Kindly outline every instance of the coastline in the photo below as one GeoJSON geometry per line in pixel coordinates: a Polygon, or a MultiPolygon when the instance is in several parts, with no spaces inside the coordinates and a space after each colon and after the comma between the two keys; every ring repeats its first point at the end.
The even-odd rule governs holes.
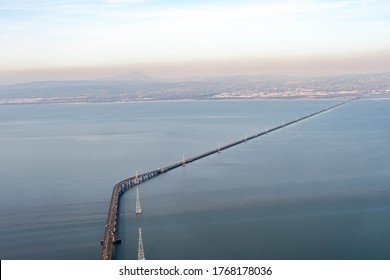
{"type": "Polygon", "coordinates": [[[115,100],[116,99],[108,100],[75,100],[71,99],[67,100],[39,99],[29,99],[17,100],[13,99],[7,100],[0,100],[0,105],[28,105],[51,104],[73,104],[112,103],[118,103],[153,102],[170,102],[193,101],[216,101],[239,100],[316,100],[339,99],[359,97],[364,97],[377,99],[384,98],[390,98],[389,95],[385,94],[380,96],[372,95],[367,95],[365,96],[357,94],[337,94],[333,95],[322,95],[318,96],[314,95],[300,96],[285,96],[259,97],[220,97],[198,98],[185,98],[169,99],[147,98],[143,99],[135,98],[137,99],[115,100]]]}

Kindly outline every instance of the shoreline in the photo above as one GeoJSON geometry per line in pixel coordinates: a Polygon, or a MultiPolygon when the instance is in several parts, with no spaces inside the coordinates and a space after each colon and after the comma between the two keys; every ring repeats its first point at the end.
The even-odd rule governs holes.
{"type": "Polygon", "coordinates": [[[98,104],[119,103],[158,102],[171,102],[194,101],[207,101],[248,100],[248,101],[255,100],[318,100],[341,99],[359,97],[365,98],[376,99],[389,99],[390,95],[386,95],[388,94],[378,96],[372,95],[361,95],[356,94],[352,95],[339,95],[317,96],[298,96],[262,97],[252,98],[240,97],[218,98],[191,98],[169,99],[144,99],[122,100],[89,100],[81,101],[71,100],[67,101],[44,100],[35,100],[15,101],[8,100],[0,101],[0,106],[13,105],[31,105],[54,104],[98,104]]]}

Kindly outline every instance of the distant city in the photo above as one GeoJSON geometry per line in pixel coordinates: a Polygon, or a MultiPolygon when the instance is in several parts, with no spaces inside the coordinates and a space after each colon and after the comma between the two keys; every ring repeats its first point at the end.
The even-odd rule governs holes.
{"type": "Polygon", "coordinates": [[[123,102],[164,100],[209,99],[213,100],[224,99],[256,99],[279,98],[322,98],[368,96],[377,96],[390,94],[390,72],[385,73],[350,75],[323,77],[311,77],[307,78],[297,77],[255,76],[228,76],[209,78],[193,78],[178,80],[162,80],[147,76],[141,73],[131,73],[127,75],[97,80],[69,81],[43,81],[0,86],[0,104],[24,104],[102,102],[123,102]]]}

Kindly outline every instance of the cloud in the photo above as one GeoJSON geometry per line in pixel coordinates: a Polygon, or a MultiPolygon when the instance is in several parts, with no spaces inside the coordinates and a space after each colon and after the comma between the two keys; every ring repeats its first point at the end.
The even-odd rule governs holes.
{"type": "Polygon", "coordinates": [[[390,1],[373,0],[369,1],[243,1],[231,2],[211,1],[151,1],[146,5],[140,4],[150,1],[134,0],[105,0],[95,1],[57,0],[49,1],[5,0],[0,2],[0,46],[2,50],[0,54],[0,69],[25,69],[59,67],[94,67],[100,65],[131,65],[221,60],[254,60],[267,58],[296,58],[304,55],[313,56],[338,56],[356,54],[357,60],[361,54],[390,49],[390,1]]]}
{"type": "Polygon", "coordinates": [[[147,2],[147,0],[107,0],[104,2],[111,4],[134,4],[143,3],[147,2]]]}

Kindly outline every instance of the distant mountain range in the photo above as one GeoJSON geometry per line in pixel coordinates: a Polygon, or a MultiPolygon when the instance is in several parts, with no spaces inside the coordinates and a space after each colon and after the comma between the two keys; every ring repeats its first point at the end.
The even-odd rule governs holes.
{"type": "Polygon", "coordinates": [[[373,74],[348,75],[328,77],[314,77],[304,78],[300,77],[258,76],[228,76],[208,78],[195,78],[179,81],[171,81],[154,78],[138,72],[96,80],[40,81],[0,86],[0,104],[26,103],[96,102],[147,100],[226,98],[259,98],[314,97],[330,97],[344,95],[385,94],[390,93],[390,72],[373,74]]]}
{"type": "Polygon", "coordinates": [[[111,84],[138,83],[148,83],[155,82],[159,81],[159,79],[151,77],[141,73],[134,72],[125,75],[115,76],[101,79],[89,80],[77,80],[55,81],[36,81],[24,83],[19,83],[7,85],[0,86],[0,88],[36,88],[43,87],[41,88],[54,87],[58,87],[81,86],[97,86],[101,85],[105,86],[111,84]]]}
{"type": "Polygon", "coordinates": [[[102,79],[100,80],[107,81],[117,81],[136,82],[153,82],[160,81],[160,79],[154,78],[139,72],[133,72],[123,75],[119,75],[107,78],[102,79]]]}

